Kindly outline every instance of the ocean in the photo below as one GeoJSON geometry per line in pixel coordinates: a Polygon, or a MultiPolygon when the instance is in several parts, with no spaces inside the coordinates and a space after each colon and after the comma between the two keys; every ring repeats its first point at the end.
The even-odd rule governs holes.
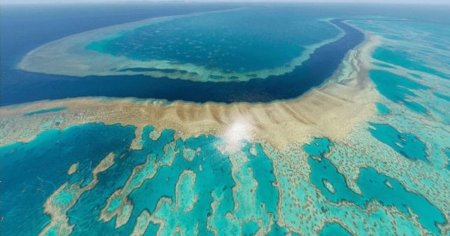
{"type": "MultiPolygon", "coordinates": [[[[0,232],[5,235],[56,235],[117,234],[121,235],[196,234],[253,235],[259,233],[270,235],[365,235],[445,235],[449,229],[450,107],[450,56],[449,7],[381,5],[287,4],[278,5],[262,4],[151,4],[147,5],[113,5],[7,6],[1,8],[0,63],[0,103],[8,117],[0,117],[0,128],[20,133],[19,139],[0,146],[0,232]],[[18,62],[31,50],[45,43],[70,35],[107,26],[154,17],[236,8],[255,7],[318,19],[328,19],[345,32],[344,36],[317,49],[307,60],[290,72],[246,81],[197,81],[134,75],[78,77],[32,73],[15,69],[18,62]],[[157,129],[155,124],[139,125],[115,123],[119,118],[107,123],[83,121],[90,115],[83,107],[47,106],[24,112],[23,106],[9,106],[38,101],[88,96],[98,97],[179,100],[194,102],[271,102],[297,98],[323,84],[340,68],[347,53],[364,41],[365,34],[379,37],[379,44],[367,62],[370,66],[367,76],[377,96],[373,106],[374,114],[362,121],[344,136],[336,139],[314,135],[305,142],[290,139],[287,147],[278,149],[258,138],[254,140],[239,140],[239,151],[227,152],[227,138],[219,133],[182,134],[173,128],[157,129]]],[[[120,46],[128,41],[119,37],[118,41],[102,42],[96,50],[142,60],[149,59],[137,48],[131,53],[120,46]]],[[[165,55],[160,49],[150,49],[162,59],[187,60],[187,56],[178,54],[165,55]]],[[[250,65],[242,71],[280,65],[275,60],[250,65]]],[[[235,56],[218,54],[218,60],[207,65],[214,69],[235,56]]],[[[233,139],[246,129],[237,119],[237,127],[227,127],[233,139]]],[[[221,69],[238,71],[243,61],[234,61],[221,69]]],[[[287,123],[282,121],[267,128],[267,133],[276,132],[287,123]]],[[[263,40],[255,48],[241,46],[255,51],[268,40],[275,40],[281,33],[263,40]]],[[[308,127],[316,134],[324,133],[323,127],[314,127],[314,119],[308,127]]],[[[334,120],[342,114],[335,113],[330,122],[337,127],[344,126],[334,120]]],[[[282,49],[281,57],[287,61],[294,56],[282,49]]],[[[131,38],[136,41],[142,32],[134,33],[131,38]]],[[[192,125],[209,125],[207,120],[192,125]]],[[[209,63],[198,57],[197,63],[209,63]]],[[[160,43],[171,37],[163,35],[160,43]]],[[[251,25],[245,25],[245,30],[252,30],[251,25]]],[[[277,54],[275,46],[269,54],[277,54]]],[[[248,57],[260,57],[259,52],[248,57]]],[[[320,120],[322,114],[314,114],[320,120]]]]}

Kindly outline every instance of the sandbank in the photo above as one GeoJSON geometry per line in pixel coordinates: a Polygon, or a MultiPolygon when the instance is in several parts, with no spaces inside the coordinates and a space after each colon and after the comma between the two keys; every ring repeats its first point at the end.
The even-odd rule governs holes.
{"type": "Polygon", "coordinates": [[[376,111],[375,102],[379,96],[368,76],[367,72],[370,66],[370,53],[379,42],[379,38],[372,36],[367,36],[366,40],[356,48],[351,50],[335,75],[320,87],[313,89],[299,98],[283,101],[276,101],[269,103],[236,103],[228,104],[208,102],[201,104],[179,101],[170,103],[159,100],[116,99],[98,98],[80,98],[37,102],[0,108],[0,127],[1,125],[0,145],[21,141],[28,141],[44,130],[51,128],[61,129],[78,124],[97,122],[108,124],[136,125],[138,129],[150,124],[159,130],[168,128],[177,130],[181,135],[192,136],[203,134],[225,135],[229,129],[236,126],[245,128],[250,134],[246,133],[244,138],[270,144],[277,148],[283,148],[290,144],[307,142],[313,136],[326,136],[333,140],[338,140],[344,137],[359,123],[366,120],[376,111]],[[50,108],[62,105],[66,110],[50,114],[41,114],[33,116],[23,116],[22,114],[38,109],[50,108]]]}

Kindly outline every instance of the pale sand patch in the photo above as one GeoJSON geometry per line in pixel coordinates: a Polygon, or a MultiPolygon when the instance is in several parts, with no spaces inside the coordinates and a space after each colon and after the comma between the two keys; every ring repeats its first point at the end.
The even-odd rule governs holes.
{"type": "Polygon", "coordinates": [[[95,122],[103,122],[107,124],[113,124],[134,125],[140,128],[151,123],[158,131],[169,128],[177,130],[183,136],[196,136],[202,134],[215,134],[231,141],[240,140],[257,141],[270,144],[279,149],[284,148],[289,144],[302,143],[309,141],[312,136],[326,136],[333,140],[339,140],[346,136],[357,124],[365,120],[375,112],[374,103],[379,96],[368,76],[367,71],[370,65],[370,54],[374,47],[379,43],[379,39],[371,35],[363,44],[349,53],[345,61],[334,77],[329,80],[321,87],[313,89],[300,98],[284,101],[277,101],[269,103],[240,103],[226,104],[209,102],[202,104],[178,101],[172,103],[150,100],[83,98],[36,102],[17,106],[4,107],[0,109],[0,145],[21,141],[27,142],[44,130],[50,128],[64,128],[74,125],[95,122]],[[56,106],[62,106],[68,108],[56,114],[43,114],[32,116],[23,116],[24,113],[38,109],[43,109],[56,106]],[[245,126],[244,132],[234,132],[230,134],[230,129],[239,128],[245,126]],[[51,123],[56,116],[62,116],[62,122],[51,123]],[[353,71],[353,73],[343,73],[343,71],[353,71]],[[45,127],[39,125],[45,123],[45,127]]]}
{"type": "Polygon", "coordinates": [[[72,164],[68,170],[68,175],[72,175],[74,173],[78,170],[79,163],[78,162],[73,164],[72,164]]]}
{"type": "Polygon", "coordinates": [[[144,235],[150,223],[150,217],[151,217],[150,213],[146,210],[144,210],[138,217],[136,221],[137,221],[134,227],[133,231],[131,235],[133,236],[137,236],[144,235]]]}

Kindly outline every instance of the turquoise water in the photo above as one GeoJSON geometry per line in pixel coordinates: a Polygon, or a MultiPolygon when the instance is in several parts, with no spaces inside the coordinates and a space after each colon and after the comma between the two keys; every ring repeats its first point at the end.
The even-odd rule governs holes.
{"type": "MultiPolygon", "coordinates": [[[[315,138],[311,143],[304,145],[304,149],[309,155],[308,162],[311,168],[310,180],[321,192],[327,199],[333,202],[338,203],[343,201],[350,202],[364,208],[370,201],[374,200],[386,206],[393,206],[405,214],[409,214],[408,209],[418,215],[420,223],[431,232],[438,235],[440,231],[436,224],[445,224],[446,220],[442,212],[425,198],[419,194],[407,191],[401,183],[397,180],[382,174],[371,167],[361,168],[359,173],[359,177],[356,182],[361,190],[361,194],[356,193],[348,187],[346,178],[339,172],[332,162],[324,157],[333,145],[325,138],[315,138]],[[333,188],[327,187],[326,182],[333,188]]],[[[386,131],[385,134],[391,133],[386,131]]]]}
{"type": "Polygon", "coordinates": [[[406,133],[402,133],[397,130],[393,127],[387,124],[370,123],[371,126],[369,130],[374,137],[380,141],[388,145],[395,150],[407,158],[414,160],[421,160],[427,162],[426,145],[418,138],[412,134],[406,133]]]}
{"type": "Polygon", "coordinates": [[[278,195],[278,189],[274,186],[275,180],[273,169],[273,164],[271,160],[267,157],[263,150],[260,144],[254,146],[256,152],[256,156],[250,152],[250,144],[244,150],[244,152],[249,159],[248,164],[245,168],[252,169],[255,180],[258,182],[258,186],[256,194],[257,198],[260,202],[264,204],[265,209],[270,213],[277,217],[277,205],[279,196],[278,195]]]}
{"type": "MultiPolygon", "coordinates": [[[[75,235],[96,234],[129,235],[135,227],[142,226],[145,235],[154,235],[159,231],[164,235],[180,233],[210,235],[216,230],[223,235],[253,235],[259,232],[271,235],[315,235],[369,235],[447,235],[441,229],[448,226],[450,135],[448,128],[450,114],[448,68],[449,35],[447,24],[433,23],[431,14],[427,23],[409,20],[352,20],[361,29],[386,38],[374,53],[374,66],[369,75],[381,96],[375,105],[378,111],[342,140],[336,141],[326,137],[315,138],[305,144],[292,142],[294,147],[289,152],[280,154],[259,143],[245,143],[237,154],[224,153],[219,150],[224,141],[213,135],[179,138],[175,130],[156,130],[150,125],[145,127],[140,138],[141,149],[129,149],[137,128],[132,126],[96,124],[77,125],[66,129],[45,131],[31,141],[0,147],[0,217],[0,234],[5,235],[37,235],[50,221],[50,216],[44,213],[43,204],[66,181],[70,187],[55,196],[52,202],[60,209],[69,208],[66,215],[75,235]],[[92,171],[110,153],[114,154],[114,164],[94,177],[92,171]],[[97,179],[96,185],[79,196],[72,190],[92,185],[97,179]],[[70,166],[76,163],[80,166],[71,176],[67,172],[70,166]],[[414,218],[426,232],[422,233],[413,223],[414,218]],[[146,222],[145,212],[155,218],[150,222],[146,222]],[[154,133],[162,132],[153,140],[154,133]]],[[[270,55],[279,53],[279,60],[287,60],[294,55],[287,53],[288,47],[301,53],[305,43],[316,41],[316,36],[299,40],[300,46],[294,47],[290,40],[291,34],[282,35],[283,28],[275,19],[267,29],[261,28],[256,31],[278,33],[255,41],[260,46],[265,46],[265,40],[275,40],[278,36],[287,48],[281,48],[280,52],[269,50],[270,55]]],[[[207,48],[225,49],[212,44],[201,46],[204,42],[232,36],[212,30],[212,36],[187,35],[194,45],[175,38],[172,43],[186,47],[194,53],[194,46],[199,46],[199,55],[204,56],[207,48]]],[[[175,29],[175,25],[184,22],[166,22],[148,29],[138,29],[130,34],[130,41],[145,33],[166,26],[174,27],[155,36],[159,46],[176,31],[186,35],[184,29],[175,29]]],[[[51,120],[48,116],[64,110],[57,107],[32,111],[20,117],[44,122],[51,120]]],[[[272,60],[261,64],[240,68],[231,62],[221,69],[242,71],[276,65],[272,60]]],[[[201,63],[204,58],[189,59],[186,55],[177,54],[182,48],[168,48],[170,58],[201,63]]],[[[149,45],[131,49],[129,45],[123,45],[120,53],[133,52],[129,57],[141,59],[148,55],[139,52],[149,45]]],[[[202,30],[210,29],[209,23],[225,21],[219,17],[207,22],[200,21],[206,15],[192,18],[192,24],[200,25],[202,30]]],[[[235,29],[249,29],[244,25],[237,27],[226,26],[245,43],[252,32],[236,32],[235,29]]],[[[289,30],[296,25],[314,27],[317,21],[294,22],[286,16],[289,30]]],[[[217,53],[219,60],[231,59],[236,56],[217,53]]],[[[61,224],[57,223],[48,233],[57,235],[61,224]]],[[[261,54],[247,54],[248,58],[260,56],[267,52],[257,52],[261,54]]],[[[212,69],[220,61],[213,61],[209,65],[212,69]]],[[[156,56],[161,50],[151,48],[156,56]]],[[[73,85],[70,79],[63,82],[73,85]]],[[[232,17],[239,17],[237,10],[232,17]]],[[[269,89],[280,91],[271,85],[269,89]]]]}
{"type": "Polygon", "coordinates": [[[433,94],[438,97],[447,101],[450,102],[450,96],[442,94],[435,92],[433,94]]]}
{"type": "Polygon", "coordinates": [[[335,223],[329,223],[324,226],[320,232],[319,236],[350,236],[351,234],[344,228],[339,224],[335,223]]]}
{"type": "MultiPolygon", "coordinates": [[[[4,208],[5,220],[2,225],[2,232],[39,232],[50,220],[42,211],[42,205],[54,190],[65,182],[75,185],[85,186],[93,181],[92,171],[102,158],[111,152],[115,154],[114,165],[98,175],[98,182],[93,189],[83,193],[67,214],[70,224],[74,224],[73,235],[82,235],[88,230],[94,232],[114,232],[124,234],[130,233],[137,222],[138,216],[144,211],[153,212],[153,216],[164,218],[165,226],[154,224],[147,228],[147,233],[153,234],[158,230],[169,233],[177,227],[188,230],[193,230],[192,225],[197,225],[198,232],[203,235],[212,233],[208,228],[207,223],[218,229],[230,229],[229,233],[236,232],[256,232],[259,228],[256,222],[261,221],[267,226],[270,220],[278,221],[278,191],[274,184],[275,180],[272,161],[268,158],[260,145],[246,144],[241,153],[249,159],[243,162],[237,172],[233,169],[230,157],[221,153],[214,144],[221,141],[212,136],[201,136],[184,140],[174,138],[174,130],[163,130],[157,140],[150,139],[150,133],[155,131],[151,126],[144,127],[141,139],[142,150],[127,150],[134,135],[134,128],[129,126],[94,124],[87,124],[60,131],[53,130],[44,132],[30,142],[13,144],[1,148],[2,185],[7,191],[2,196],[2,201],[22,207],[11,209],[4,208]],[[132,204],[129,220],[116,230],[114,220],[102,223],[99,219],[102,210],[112,213],[121,208],[125,199],[132,204]],[[232,191],[238,185],[244,190],[250,177],[257,184],[252,195],[232,191]],[[232,227],[237,222],[230,222],[225,216],[227,212],[234,215],[243,229],[232,227]],[[35,227],[25,229],[21,227],[25,214],[35,227]],[[72,163],[80,164],[76,172],[69,176],[66,172],[72,163]],[[194,150],[193,158],[186,157],[185,150],[194,150]],[[124,195],[113,195],[114,191],[123,189],[124,195]],[[219,201],[214,212],[211,207],[214,201],[219,201]],[[234,204],[240,204],[239,210],[235,211],[234,204]],[[191,171],[192,175],[185,175],[186,171],[191,171]],[[164,198],[171,200],[162,204],[164,198]],[[59,163],[50,166],[48,162],[59,163]],[[107,205],[108,199],[111,199],[111,204],[107,205]],[[33,156],[25,155],[32,152],[33,156]],[[194,204],[189,208],[195,198],[194,204]]],[[[385,205],[391,205],[408,214],[405,207],[412,209],[419,217],[421,223],[434,233],[437,229],[433,227],[434,223],[444,223],[442,213],[421,196],[407,191],[396,180],[380,174],[371,168],[362,169],[358,183],[363,193],[362,197],[349,189],[345,179],[328,159],[324,157],[333,145],[329,139],[318,138],[303,147],[310,154],[311,180],[329,200],[334,202],[347,201],[363,207],[372,198],[385,205]],[[334,188],[331,192],[323,183],[327,180],[334,188]],[[386,180],[390,183],[391,187],[386,186],[386,180]]],[[[53,203],[62,208],[67,207],[74,198],[74,193],[64,191],[55,197],[53,203]]],[[[274,235],[279,235],[289,231],[275,223],[268,232],[274,235]]]]}
{"type": "Polygon", "coordinates": [[[390,113],[390,109],[385,105],[382,103],[376,103],[376,107],[379,114],[382,115],[386,115],[390,113]]]}
{"type": "Polygon", "coordinates": [[[440,231],[436,224],[443,224],[447,222],[442,212],[432,204],[425,198],[419,194],[407,191],[398,180],[381,174],[372,168],[364,168],[360,170],[360,176],[357,182],[360,187],[366,201],[375,200],[386,206],[393,206],[405,214],[409,214],[409,209],[418,216],[418,221],[428,230],[434,234],[438,235],[440,231]]]}
{"type": "Polygon", "coordinates": [[[353,202],[358,205],[363,205],[362,199],[348,187],[345,178],[328,159],[324,158],[324,155],[329,151],[332,144],[327,138],[316,138],[309,144],[305,144],[303,148],[310,156],[308,159],[308,163],[311,169],[310,180],[321,192],[329,200],[335,203],[343,201],[348,201],[353,202]]]}
{"type": "Polygon", "coordinates": [[[422,114],[426,114],[427,110],[424,106],[416,102],[409,101],[407,97],[414,97],[417,95],[413,92],[416,90],[421,90],[430,89],[424,85],[403,77],[387,71],[381,70],[371,70],[369,73],[372,80],[375,84],[378,90],[383,96],[392,101],[397,103],[401,103],[413,111],[422,114]]]}
{"type": "MultiPolygon", "coordinates": [[[[102,40],[93,42],[87,45],[87,49],[116,56],[124,56],[138,61],[157,60],[166,60],[176,64],[192,64],[222,71],[226,73],[237,72],[241,73],[286,66],[295,58],[301,56],[307,46],[338,36],[339,31],[329,23],[300,14],[296,14],[297,9],[258,7],[252,7],[235,10],[215,13],[210,13],[174,19],[156,23],[123,32],[116,36],[102,40]]],[[[135,68],[135,70],[147,70],[144,68],[135,68]]]]}
{"type": "MultiPolygon", "coordinates": [[[[49,221],[49,217],[45,215],[42,208],[45,201],[56,189],[66,181],[77,182],[90,177],[93,167],[110,152],[120,153],[127,149],[134,135],[132,127],[125,127],[117,125],[107,126],[100,124],[91,124],[78,127],[76,126],[63,131],[51,130],[44,132],[28,143],[18,143],[5,146],[0,148],[0,185],[2,190],[1,199],[0,210],[4,219],[0,225],[0,231],[6,235],[31,234],[37,235],[42,228],[49,221]],[[68,176],[67,171],[74,162],[79,162],[79,170],[75,176],[68,176]],[[22,227],[25,221],[28,227],[22,227]],[[16,206],[12,208],[8,206],[16,206]]],[[[64,199],[63,195],[60,199],[64,199]]]]}
{"type": "Polygon", "coordinates": [[[355,24],[359,27],[382,37],[383,41],[377,48],[373,55],[376,67],[370,72],[370,78],[375,84],[378,91],[384,98],[380,101],[392,110],[388,116],[374,118],[374,123],[389,125],[395,129],[386,129],[387,134],[378,131],[378,137],[392,137],[390,138],[380,138],[394,147],[397,151],[406,149],[402,147],[406,142],[413,146],[416,142],[418,147],[407,147],[412,151],[407,151],[411,157],[414,151],[423,160],[425,156],[433,165],[439,169],[448,167],[448,158],[443,151],[450,147],[450,133],[447,127],[450,122],[450,106],[448,95],[450,93],[448,80],[450,73],[448,69],[450,64],[449,56],[450,32],[446,26],[448,21],[447,17],[440,16],[438,21],[432,20],[427,21],[415,20],[391,20],[383,18],[366,22],[362,21],[355,24]],[[403,134],[398,138],[394,137],[400,132],[409,134],[406,140],[398,140],[405,138],[403,134]],[[421,150],[426,145],[426,153],[421,150]],[[383,67],[379,64],[388,65],[383,67]]]}
{"type": "Polygon", "coordinates": [[[375,50],[373,54],[373,58],[395,65],[403,67],[407,69],[415,70],[424,72],[439,76],[443,78],[450,79],[449,75],[437,69],[430,67],[426,66],[426,61],[414,59],[415,57],[406,51],[400,50],[397,48],[384,47],[380,47],[375,50]]]}
{"type": "MultiPolygon", "coordinates": [[[[257,222],[261,220],[267,226],[271,220],[277,220],[278,191],[274,184],[273,164],[259,145],[246,144],[242,153],[249,159],[241,165],[243,172],[233,173],[230,157],[221,153],[214,144],[220,142],[216,137],[203,135],[182,140],[174,138],[174,130],[163,130],[157,140],[150,139],[150,133],[154,131],[153,127],[147,126],[143,130],[140,150],[128,150],[134,131],[134,127],[117,125],[87,124],[66,129],[62,131],[51,130],[43,133],[29,143],[18,143],[0,148],[2,187],[8,191],[1,195],[3,201],[20,208],[1,208],[6,212],[1,231],[10,234],[21,232],[38,233],[49,221],[49,217],[43,213],[42,208],[45,201],[55,189],[65,182],[73,185],[86,186],[93,181],[92,171],[102,158],[112,151],[115,155],[114,164],[105,171],[98,175],[98,181],[94,188],[82,194],[76,203],[67,213],[70,224],[74,225],[72,235],[83,235],[87,232],[109,232],[128,234],[132,231],[139,215],[144,211],[153,212],[153,216],[160,217],[165,220],[165,227],[155,224],[148,228],[146,232],[151,235],[160,230],[167,233],[172,232],[178,227],[192,233],[193,225],[197,225],[198,232],[202,235],[212,235],[206,224],[210,221],[216,229],[230,228],[231,232],[241,232],[235,225],[246,225],[241,229],[250,233],[260,228],[257,222]],[[132,202],[131,214],[127,223],[118,229],[114,227],[115,216],[111,221],[103,223],[99,220],[102,210],[109,213],[122,209],[124,198],[132,202]],[[257,183],[253,198],[247,194],[241,195],[233,192],[233,188],[238,184],[245,188],[247,178],[257,183]],[[79,163],[77,171],[70,176],[66,173],[72,163],[79,163]],[[25,218],[33,222],[33,228],[22,228],[21,223],[25,218]],[[231,222],[223,216],[229,211],[239,222],[231,222]],[[220,198],[214,214],[211,205],[215,198],[220,198]],[[124,194],[112,198],[113,192],[119,189],[123,189],[124,194]],[[193,150],[192,158],[187,158],[186,150],[193,150]],[[235,203],[241,206],[238,211],[234,211],[235,203]],[[163,198],[172,200],[161,205],[163,198]],[[36,198],[36,190],[42,193],[36,198]],[[105,205],[110,197],[111,205],[105,205]],[[186,171],[191,171],[192,175],[186,175],[186,171]],[[50,161],[58,164],[49,165],[50,161]],[[26,153],[33,153],[32,157],[26,153]],[[247,173],[250,169],[252,174],[247,173]]],[[[53,203],[62,208],[67,207],[74,198],[74,192],[62,192],[54,198],[53,203]]],[[[285,229],[275,224],[271,230],[277,235],[285,229]]]]}
{"type": "Polygon", "coordinates": [[[312,156],[319,157],[328,152],[329,152],[331,145],[332,147],[332,142],[327,138],[315,138],[312,143],[306,144],[303,147],[303,148],[308,154],[312,156]]]}
{"type": "Polygon", "coordinates": [[[449,164],[447,164],[447,169],[449,169],[450,171],[450,148],[446,148],[444,152],[445,152],[445,154],[449,160],[449,164]]]}

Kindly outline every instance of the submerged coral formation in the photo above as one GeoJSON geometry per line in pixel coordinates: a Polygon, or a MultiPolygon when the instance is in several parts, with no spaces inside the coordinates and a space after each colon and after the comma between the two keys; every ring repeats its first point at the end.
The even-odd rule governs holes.
{"type": "Polygon", "coordinates": [[[109,99],[83,98],[40,102],[0,108],[0,184],[2,188],[0,211],[2,215],[0,231],[6,235],[32,234],[53,235],[83,235],[90,231],[123,235],[256,235],[448,235],[450,231],[450,170],[450,110],[449,33],[445,25],[387,18],[366,18],[358,17],[345,22],[366,33],[366,40],[356,48],[349,51],[333,76],[322,85],[295,99],[269,102],[265,104],[241,103],[226,104],[214,103],[163,102],[155,100],[109,99]]]}

